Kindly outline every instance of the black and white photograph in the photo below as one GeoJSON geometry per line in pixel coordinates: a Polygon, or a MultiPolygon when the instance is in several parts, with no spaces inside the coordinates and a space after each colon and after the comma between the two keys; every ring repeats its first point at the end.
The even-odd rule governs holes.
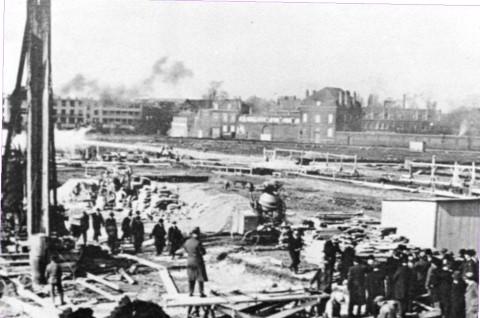
{"type": "Polygon", "coordinates": [[[389,1],[255,0],[2,0],[2,131],[0,253],[0,318],[478,318],[480,230],[480,3],[472,0],[393,0],[389,1]]]}

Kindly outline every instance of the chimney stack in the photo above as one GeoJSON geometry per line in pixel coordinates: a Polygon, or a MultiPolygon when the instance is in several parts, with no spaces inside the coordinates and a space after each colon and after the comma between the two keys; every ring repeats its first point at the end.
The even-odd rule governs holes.
{"type": "Polygon", "coordinates": [[[402,105],[404,110],[405,108],[406,110],[406,94],[403,94],[402,105]]]}
{"type": "Polygon", "coordinates": [[[308,89],[306,91],[306,97],[307,99],[310,95],[310,93],[308,89]]]}

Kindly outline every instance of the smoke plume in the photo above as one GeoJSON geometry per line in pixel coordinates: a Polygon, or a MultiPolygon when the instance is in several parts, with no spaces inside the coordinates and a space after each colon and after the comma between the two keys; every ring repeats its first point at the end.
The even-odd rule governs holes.
{"type": "Polygon", "coordinates": [[[60,89],[62,95],[74,95],[80,97],[86,97],[97,98],[105,104],[112,104],[150,94],[154,90],[155,84],[161,82],[172,85],[176,85],[182,80],[194,76],[193,71],[186,67],[184,63],[180,61],[168,62],[168,57],[163,57],[154,62],[148,76],[134,85],[128,86],[123,85],[113,86],[100,83],[94,79],[88,79],[82,74],[77,74],[60,89]]]}

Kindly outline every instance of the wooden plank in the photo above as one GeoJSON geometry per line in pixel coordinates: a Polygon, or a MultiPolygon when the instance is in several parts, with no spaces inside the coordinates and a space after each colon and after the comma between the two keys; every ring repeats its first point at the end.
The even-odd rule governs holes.
{"type": "Polygon", "coordinates": [[[227,306],[223,305],[220,305],[215,307],[215,310],[232,318],[261,318],[258,316],[241,312],[227,306]]]}
{"type": "Polygon", "coordinates": [[[118,272],[129,284],[133,285],[137,283],[123,268],[119,268],[118,271],[118,272]]]}
{"type": "Polygon", "coordinates": [[[166,306],[169,307],[204,306],[215,305],[247,303],[270,302],[302,300],[306,301],[310,300],[314,300],[318,301],[322,298],[329,297],[329,294],[314,295],[308,294],[286,295],[270,295],[260,294],[240,295],[236,295],[221,297],[214,296],[208,297],[189,296],[188,294],[180,294],[166,297],[166,306]]]}
{"type": "Polygon", "coordinates": [[[314,306],[314,305],[318,304],[320,300],[319,299],[317,300],[311,301],[306,303],[299,306],[295,306],[294,308],[286,310],[284,310],[275,314],[266,317],[271,318],[286,318],[300,312],[308,307],[314,306]]]}
{"type": "Polygon", "coordinates": [[[17,291],[18,295],[25,298],[29,299],[33,301],[42,307],[44,311],[48,312],[51,315],[57,315],[62,312],[61,311],[54,307],[56,306],[50,300],[50,298],[46,299],[42,298],[33,292],[26,289],[23,286],[17,279],[12,279],[11,281],[15,284],[17,291]]]}
{"type": "Polygon", "coordinates": [[[124,295],[118,295],[120,296],[113,295],[87,282],[83,279],[76,279],[76,282],[80,284],[86,288],[91,290],[101,295],[107,299],[115,302],[120,300],[120,298],[124,295]]]}
{"type": "Polygon", "coordinates": [[[86,276],[88,280],[93,280],[106,286],[116,291],[122,292],[122,291],[119,285],[115,283],[111,282],[108,281],[98,276],[87,272],[86,276]]]}
{"type": "Polygon", "coordinates": [[[179,290],[174,281],[167,268],[160,264],[144,259],[132,255],[120,253],[116,256],[130,259],[136,261],[140,264],[153,268],[159,271],[160,279],[161,277],[164,286],[168,294],[175,295],[179,294],[179,290]]]}

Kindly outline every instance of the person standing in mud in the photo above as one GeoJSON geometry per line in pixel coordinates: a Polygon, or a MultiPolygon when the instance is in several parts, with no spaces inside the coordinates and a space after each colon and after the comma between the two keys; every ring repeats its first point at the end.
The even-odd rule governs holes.
{"type": "Polygon", "coordinates": [[[118,237],[118,233],[116,221],[114,217],[114,213],[112,211],[109,218],[105,221],[105,227],[107,234],[108,240],[107,238],[107,243],[109,247],[112,254],[115,252],[117,239],[118,237]]]}
{"type": "Polygon", "coordinates": [[[122,235],[121,240],[123,241],[127,238],[130,242],[132,238],[131,223],[132,225],[132,211],[129,211],[128,215],[123,219],[121,227],[122,231],[122,235]]]}
{"type": "Polygon", "coordinates": [[[85,246],[87,243],[87,234],[89,227],[89,217],[87,213],[87,212],[84,211],[81,220],[81,225],[80,223],[81,229],[83,240],[85,246]]]}
{"type": "Polygon", "coordinates": [[[202,244],[200,238],[200,228],[196,226],[192,231],[190,236],[185,242],[183,246],[187,254],[187,273],[189,284],[189,295],[193,296],[194,291],[195,287],[195,283],[198,282],[200,297],[206,297],[204,293],[204,282],[209,280],[208,279],[204,262],[203,257],[206,253],[205,249],[202,244]]]}
{"type": "Polygon", "coordinates": [[[55,289],[59,293],[61,305],[65,305],[64,296],[62,282],[62,270],[58,261],[58,255],[53,255],[50,262],[47,266],[45,272],[45,276],[47,281],[51,288],[50,293],[53,303],[55,303],[55,289]]]}
{"type": "Polygon", "coordinates": [[[170,254],[172,258],[172,261],[175,257],[175,254],[178,249],[182,246],[184,238],[180,230],[177,226],[175,221],[173,221],[171,227],[169,228],[167,237],[170,245],[170,254]]]}
{"type": "Polygon", "coordinates": [[[95,213],[92,214],[92,225],[94,233],[93,236],[93,240],[97,241],[98,243],[98,239],[101,234],[101,228],[105,223],[102,215],[99,208],[97,208],[95,213]]]}
{"type": "Polygon", "coordinates": [[[132,234],[135,253],[137,253],[141,252],[141,249],[144,238],[144,226],[141,220],[140,213],[138,210],[136,213],[136,217],[133,219],[131,228],[132,234]]]}
{"type": "Polygon", "coordinates": [[[150,237],[153,237],[157,255],[161,255],[165,246],[166,240],[165,241],[166,232],[164,226],[163,219],[160,218],[158,222],[154,227],[150,237]]]}
{"type": "Polygon", "coordinates": [[[298,267],[300,263],[300,253],[303,246],[303,242],[298,229],[297,229],[293,232],[293,236],[290,239],[288,245],[288,249],[291,259],[291,263],[290,268],[295,274],[298,273],[298,267]]]}

